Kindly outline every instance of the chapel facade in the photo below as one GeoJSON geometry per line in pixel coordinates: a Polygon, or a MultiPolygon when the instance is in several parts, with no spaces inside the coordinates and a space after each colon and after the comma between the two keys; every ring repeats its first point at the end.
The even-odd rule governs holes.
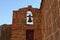
{"type": "Polygon", "coordinates": [[[42,28],[41,23],[42,15],[39,10],[40,9],[34,8],[31,6],[26,7],[28,8],[22,8],[17,11],[13,11],[13,21],[12,25],[13,23],[12,27],[12,31],[11,40],[42,40],[42,28]]]}

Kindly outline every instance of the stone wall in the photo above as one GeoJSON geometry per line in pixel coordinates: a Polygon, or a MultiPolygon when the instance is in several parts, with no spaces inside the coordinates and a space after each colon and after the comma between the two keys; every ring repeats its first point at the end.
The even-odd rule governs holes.
{"type": "Polygon", "coordinates": [[[1,40],[1,25],[0,27],[0,40],[1,40]]]}
{"type": "Polygon", "coordinates": [[[60,27],[60,0],[42,0],[42,4],[40,10],[43,16],[42,22],[43,26],[43,38],[41,39],[46,40],[60,40],[60,31],[59,33],[60,27]]]}
{"type": "Polygon", "coordinates": [[[11,28],[10,30],[11,25],[1,25],[0,30],[0,40],[11,40],[11,28]]]}
{"type": "Polygon", "coordinates": [[[39,9],[31,7],[31,6],[26,7],[28,8],[23,8],[16,11],[13,11],[13,20],[11,30],[12,28],[12,32],[11,35],[12,33],[11,40],[26,40],[26,30],[34,30],[34,40],[42,40],[42,29],[41,22],[42,16],[39,10],[39,9]],[[31,25],[26,24],[26,19],[27,11],[31,11],[33,15],[33,24],[31,25]]]}

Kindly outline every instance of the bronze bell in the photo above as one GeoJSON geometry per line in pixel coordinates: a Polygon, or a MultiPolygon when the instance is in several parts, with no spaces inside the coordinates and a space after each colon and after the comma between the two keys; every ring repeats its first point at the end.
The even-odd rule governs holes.
{"type": "Polygon", "coordinates": [[[28,22],[32,22],[31,15],[29,15],[29,17],[28,22]]]}

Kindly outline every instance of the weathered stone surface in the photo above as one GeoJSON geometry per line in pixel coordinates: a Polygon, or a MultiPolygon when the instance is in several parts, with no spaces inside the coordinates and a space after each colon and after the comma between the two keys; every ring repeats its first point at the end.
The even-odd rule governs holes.
{"type": "Polygon", "coordinates": [[[29,7],[20,9],[17,11],[13,11],[13,20],[12,24],[13,24],[11,28],[12,29],[11,36],[11,40],[26,40],[26,30],[34,30],[34,40],[42,40],[42,26],[41,25],[42,21],[41,23],[42,15],[39,11],[40,10],[36,8],[32,8],[30,5],[29,7]],[[26,24],[26,19],[27,11],[31,11],[33,15],[32,18],[33,16],[33,24],[31,25],[26,24]]]}
{"type": "Polygon", "coordinates": [[[60,40],[59,38],[60,36],[56,37],[58,36],[55,36],[58,31],[58,35],[60,35],[59,28],[60,30],[60,23],[59,19],[60,21],[59,13],[60,15],[60,10],[59,9],[60,5],[58,4],[60,4],[60,0],[43,0],[42,2],[41,9],[42,10],[40,10],[43,16],[43,22],[42,20],[43,26],[43,30],[44,28],[43,33],[43,40],[60,40]]]}

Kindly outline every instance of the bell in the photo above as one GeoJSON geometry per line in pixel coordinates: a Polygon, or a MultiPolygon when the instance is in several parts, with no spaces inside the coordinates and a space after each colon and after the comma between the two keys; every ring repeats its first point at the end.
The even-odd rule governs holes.
{"type": "Polygon", "coordinates": [[[28,22],[32,22],[31,16],[30,18],[29,16],[28,22]]]}

